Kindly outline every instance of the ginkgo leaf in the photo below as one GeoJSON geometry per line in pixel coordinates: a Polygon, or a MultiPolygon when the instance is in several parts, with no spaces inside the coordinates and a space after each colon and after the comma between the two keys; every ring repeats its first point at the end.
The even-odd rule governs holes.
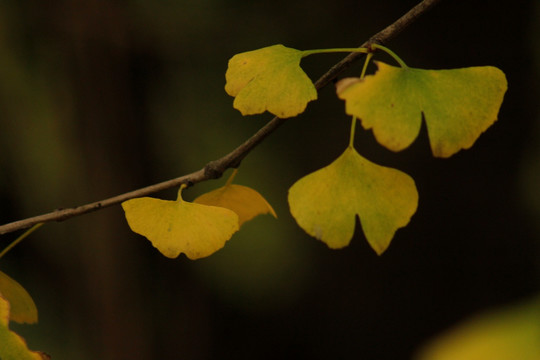
{"type": "Polygon", "coordinates": [[[496,310],[477,315],[459,324],[431,341],[422,348],[415,358],[419,360],[506,360],[510,359],[529,360],[540,360],[540,298],[535,298],[534,300],[526,303],[496,310]]]}
{"type": "Polygon", "coordinates": [[[293,117],[303,112],[309,102],[317,98],[317,92],[312,82],[299,65],[303,55],[302,51],[286,47],[282,45],[274,45],[267,47],[235,55],[230,59],[226,73],[226,82],[225,89],[227,93],[235,98],[233,106],[244,115],[259,114],[267,110],[271,113],[281,118],[293,117]]]}
{"type": "Polygon", "coordinates": [[[310,235],[326,243],[331,248],[336,249],[348,246],[354,233],[356,218],[358,214],[365,237],[373,249],[380,255],[387,249],[397,229],[406,226],[417,208],[418,195],[414,181],[410,176],[398,170],[374,164],[358,154],[354,148],[348,147],[343,154],[331,164],[300,179],[289,190],[288,200],[291,212],[299,225],[310,235]]]}
{"type": "Polygon", "coordinates": [[[234,233],[239,229],[237,213],[225,208],[198,204],[186,202],[182,199],[180,190],[176,201],[163,200],[147,197],[128,200],[122,203],[128,224],[133,231],[144,236],[166,257],[175,258],[181,253],[185,253],[188,258],[195,259],[206,257],[221,249],[234,233]]]}
{"type": "Polygon", "coordinates": [[[263,196],[253,189],[245,186],[233,184],[226,184],[226,185],[198,197],[192,202],[200,204],[222,207],[232,210],[238,215],[239,222],[239,226],[259,215],[270,213],[272,215],[277,218],[277,216],[271,205],[267,202],[263,196]]]}
{"type": "Polygon", "coordinates": [[[0,295],[0,359],[5,360],[42,360],[46,358],[39,353],[29,350],[23,338],[18,335],[9,329],[10,307],[10,303],[0,295]]]}
{"type": "Polygon", "coordinates": [[[0,295],[10,303],[10,320],[20,323],[27,323],[31,324],[38,322],[38,314],[36,306],[33,300],[26,290],[17,282],[6,274],[0,271],[0,295]]]}
{"type": "Polygon", "coordinates": [[[481,134],[497,120],[498,112],[507,88],[507,82],[504,73],[497,68],[489,66],[444,70],[428,70],[405,67],[394,67],[381,62],[376,62],[378,69],[376,73],[340,89],[337,96],[346,101],[346,112],[359,118],[365,129],[373,129],[374,135],[379,143],[391,150],[399,151],[409,146],[419,134],[423,113],[427,126],[432,151],[435,157],[449,157],[462,149],[469,149],[481,134]]]}

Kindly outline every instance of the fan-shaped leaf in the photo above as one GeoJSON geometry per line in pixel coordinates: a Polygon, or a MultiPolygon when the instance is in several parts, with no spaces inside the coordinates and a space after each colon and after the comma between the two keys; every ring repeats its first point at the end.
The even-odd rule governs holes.
{"type": "Polygon", "coordinates": [[[505,75],[501,70],[490,66],[445,70],[429,70],[394,67],[377,61],[378,72],[339,89],[338,96],[346,101],[346,112],[359,118],[365,129],[373,129],[373,133],[380,144],[394,151],[399,151],[409,146],[419,134],[423,112],[426,122],[433,154],[437,157],[449,157],[462,149],[469,149],[481,134],[496,121],[507,85],[505,75]]]}
{"type": "Polygon", "coordinates": [[[267,110],[278,117],[285,118],[296,116],[305,110],[307,103],[317,98],[317,92],[312,82],[301,68],[300,61],[304,52],[281,45],[274,45],[268,47],[235,55],[229,61],[226,77],[226,84],[225,89],[228,94],[235,97],[233,106],[244,115],[258,114],[267,110]]]}
{"type": "Polygon", "coordinates": [[[416,211],[418,200],[418,194],[413,179],[406,174],[398,170],[377,165],[360,156],[353,147],[349,147],[339,158],[329,165],[297,181],[289,190],[288,200],[291,212],[299,225],[310,235],[324,242],[331,248],[341,248],[348,245],[354,233],[356,217],[358,215],[366,238],[373,249],[380,255],[387,249],[396,230],[407,225],[411,217],[416,211]]]}
{"type": "Polygon", "coordinates": [[[239,221],[239,226],[259,215],[265,214],[269,213],[275,217],[277,216],[270,204],[265,200],[263,196],[256,191],[248,187],[234,184],[228,184],[224,186],[202,195],[196,198],[193,202],[199,204],[223,207],[232,210],[238,215],[239,221]]]}
{"type": "Polygon", "coordinates": [[[38,322],[38,314],[36,306],[33,300],[26,290],[17,282],[6,274],[0,271],[0,295],[10,303],[10,320],[20,323],[27,323],[31,324],[38,322]]]}
{"type": "Polygon", "coordinates": [[[478,315],[461,323],[424,346],[415,358],[421,360],[506,360],[510,359],[529,360],[540,360],[540,298],[536,298],[531,302],[500,309],[478,315]]]}
{"type": "Polygon", "coordinates": [[[133,231],[144,236],[166,257],[175,258],[183,251],[189,259],[196,259],[206,257],[221,249],[224,245],[239,228],[238,223],[238,216],[233,211],[220,207],[189,203],[183,200],[179,191],[177,201],[168,201],[147,197],[132,199],[122,203],[128,224],[133,231]]]}

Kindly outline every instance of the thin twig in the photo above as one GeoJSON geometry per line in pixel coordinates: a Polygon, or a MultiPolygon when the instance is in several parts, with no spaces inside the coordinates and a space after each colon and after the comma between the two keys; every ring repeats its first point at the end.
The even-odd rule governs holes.
{"type": "MultiPolygon", "coordinates": [[[[54,221],[62,221],[72,217],[84,214],[117,204],[130,199],[147,195],[183,184],[193,184],[211,179],[219,178],[227,169],[238,167],[243,158],[269,135],[285,122],[285,119],[275,117],[238,147],[226,155],[209,163],[201,169],[192,173],[173,179],[99,201],[76,207],[56,210],[45,214],[13,222],[0,226],[0,235],[22,229],[30,227],[36,224],[54,221]]],[[[368,47],[372,44],[383,44],[396,37],[399,33],[441,0],[424,0],[409,11],[395,22],[373,36],[359,47],[368,47]]],[[[315,86],[318,90],[326,86],[355,61],[361,58],[364,54],[355,52],[350,54],[331,68],[315,82],[315,86]]]]}

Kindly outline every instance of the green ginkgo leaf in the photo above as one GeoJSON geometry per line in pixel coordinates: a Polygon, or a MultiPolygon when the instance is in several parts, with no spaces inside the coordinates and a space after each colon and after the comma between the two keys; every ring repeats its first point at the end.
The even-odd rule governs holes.
{"type": "Polygon", "coordinates": [[[354,148],[348,147],[342,155],[331,164],[300,179],[289,190],[288,199],[291,213],[299,225],[310,235],[326,243],[331,248],[336,249],[348,246],[354,233],[356,219],[358,215],[365,236],[372,248],[380,255],[387,249],[397,229],[406,226],[417,209],[418,195],[414,181],[410,176],[398,170],[374,164],[358,154],[354,148]]]}
{"type": "Polygon", "coordinates": [[[38,322],[38,312],[35,304],[33,300],[26,290],[17,282],[6,274],[0,271],[0,295],[6,299],[10,304],[10,320],[20,323],[27,323],[31,324],[38,322]]]}
{"type": "Polygon", "coordinates": [[[175,258],[181,253],[185,253],[188,258],[195,259],[206,257],[221,249],[225,244],[239,228],[237,215],[229,209],[186,202],[182,199],[180,188],[177,201],[171,201],[145,197],[128,200],[122,203],[127,221],[132,231],[144,236],[166,257],[175,258]]]}
{"type": "Polygon", "coordinates": [[[267,47],[235,55],[230,59],[226,73],[226,84],[225,89],[227,93],[235,98],[233,106],[244,115],[260,114],[267,110],[271,113],[281,118],[293,117],[303,112],[309,102],[317,98],[317,92],[312,82],[299,65],[303,55],[302,51],[286,47],[282,45],[274,45],[267,47]]]}
{"type": "Polygon", "coordinates": [[[29,350],[23,338],[22,338],[14,332],[9,329],[10,307],[10,303],[0,295],[0,359],[7,360],[42,360],[46,358],[46,356],[34,351],[29,350]]]}
{"type": "Polygon", "coordinates": [[[338,96],[346,101],[346,112],[359,118],[364,129],[373,129],[374,135],[379,143],[393,151],[399,151],[409,146],[419,134],[423,113],[427,126],[432,151],[435,157],[449,157],[462,149],[469,149],[481,134],[496,121],[507,87],[505,74],[497,68],[489,66],[444,70],[428,70],[405,67],[395,67],[377,61],[378,70],[374,75],[368,76],[338,90],[338,96]]]}
{"type": "Polygon", "coordinates": [[[238,216],[239,222],[239,226],[259,215],[264,214],[270,214],[277,218],[276,213],[270,204],[265,199],[262,195],[253,189],[245,186],[227,183],[226,185],[197,197],[193,202],[199,204],[223,207],[234,211],[238,216]]]}

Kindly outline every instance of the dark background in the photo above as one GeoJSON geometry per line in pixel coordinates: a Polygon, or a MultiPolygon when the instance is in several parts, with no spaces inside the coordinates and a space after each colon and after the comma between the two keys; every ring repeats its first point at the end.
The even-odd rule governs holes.
{"type": "MultiPolygon", "coordinates": [[[[333,161],[347,145],[349,121],[331,86],[324,89],[304,114],[287,122],[244,160],[236,181],[258,189],[276,209],[279,220],[264,215],[247,224],[216,255],[197,261],[164,258],[147,240],[129,231],[119,205],[61,223],[47,224],[1,260],[0,269],[19,281],[32,294],[40,313],[39,325],[11,326],[27,339],[30,349],[46,351],[56,359],[270,359],[286,356],[317,359],[407,359],[428,340],[473,313],[532,296],[540,291],[540,130],[538,113],[540,57],[540,5],[537,0],[500,2],[478,1],[444,1],[388,44],[409,66],[435,69],[494,64],[505,72],[510,85],[497,121],[470,149],[445,160],[431,157],[425,128],[413,146],[395,155],[376,144],[370,132],[357,130],[357,150],[371,160],[403,170],[415,178],[420,196],[419,208],[408,227],[398,231],[389,249],[379,258],[367,244],[359,227],[349,247],[335,252],[305,234],[288,214],[287,189],[299,178],[333,161]]],[[[236,53],[279,43],[299,49],[357,46],[405,13],[417,1],[282,1],[202,0],[198,1],[96,0],[41,2],[8,0],[0,2],[0,221],[4,223],[54,210],[95,201],[188,173],[232,150],[272,117],[268,114],[243,118],[223,89],[227,60],[236,53]]],[[[342,57],[334,54],[309,57],[301,64],[313,80],[342,57]]],[[[183,193],[188,200],[224,182],[220,180],[199,184],[183,193]]],[[[1,236],[1,247],[10,243],[19,233],[1,236]]],[[[155,196],[173,200],[176,188],[155,196]]],[[[358,75],[362,64],[358,64],[346,74],[358,75]]]]}

